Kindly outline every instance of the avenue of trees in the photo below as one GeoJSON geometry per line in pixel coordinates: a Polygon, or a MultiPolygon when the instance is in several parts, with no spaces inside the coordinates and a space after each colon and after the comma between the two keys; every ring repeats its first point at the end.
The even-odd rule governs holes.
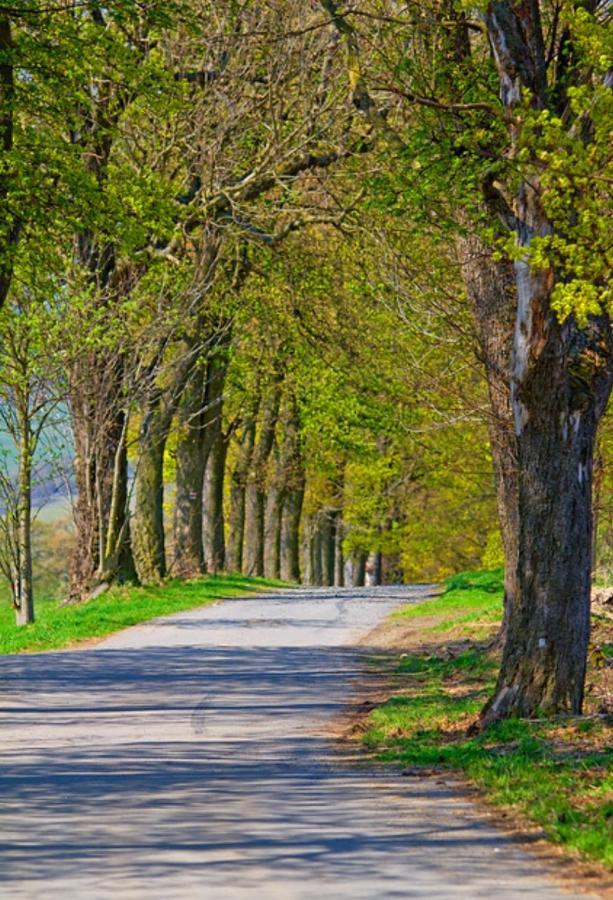
{"type": "Polygon", "coordinates": [[[225,570],[317,585],[437,579],[455,570],[505,563],[505,601],[499,683],[480,720],[581,710],[589,633],[590,588],[595,562],[611,566],[608,468],[613,442],[605,413],[613,381],[610,273],[611,13],[607,0],[364,2],[276,0],[86,0],[53,4],[25,0],[0,7],[0,414],[2,433],[0,559],[20,625],[34,618],[33,523],[38,485],[54,479],[71,493],[74,527],[65,594],[69,603],[85,602],[114,583],[149,583],[225,570]]]}

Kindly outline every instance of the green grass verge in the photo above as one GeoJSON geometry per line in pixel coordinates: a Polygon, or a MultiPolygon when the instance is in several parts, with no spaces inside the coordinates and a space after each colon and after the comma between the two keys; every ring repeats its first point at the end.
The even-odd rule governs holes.
{"type": "Polygon", "coordinates": [[[55,601],[40,602],[36,607],[36,620],[33,624],[17,628],[14,611],[8,606],[0,607],[0,654],[63,648],[83,640],[101,637],[160,616],[212,603],[222,598],[244,597],[267,588],[287,586],[284,582],[260,578],[249,578],[237,575],[204,576],[192,581],[173,580],[159,586],[141,587],[114,587],[96,599],[74,606],[61,606],[55,601]]]}
{"type": "Polygon", "coordinates": [[[405,619],[424,620],[424,632],[428,632],[428,656],[418,648],[399,659],[395,672],[400,692],[372,712],[362,741],[384,761],[417,767],[444,767],[458,770],[483,789],[492,802],[511,806],[542,827],[549,838],[609,866],[613,866],[613,754],[604,721],[597,719],[561,719],[553,722],[509,720],[490,729],[483,735],[467,739],[466,728],[492,691],[498,662],[480,642],[481,622],[500,616],[502,592],[501,573],[469,573],[449,579],[446,592],[434,600],[405,608],[398,615],[405,619]],[[437,645],[433,635],[438,634],[441,642],[437,645]]]}
{"type": "Polygon", "coordinates": [[[500,619],[502,605],[503,575],[502,569],[489,572],[468,572],[450,577],[446,582],[446,590],[434,600],[407,606],[395,613],[395,617],[403,619],[419,619],[425,617],[436,617],[436,622],[425,627],[423,632],[434,634],[447,631],[454,628],[473,637],[485,636],[500,619]]]}

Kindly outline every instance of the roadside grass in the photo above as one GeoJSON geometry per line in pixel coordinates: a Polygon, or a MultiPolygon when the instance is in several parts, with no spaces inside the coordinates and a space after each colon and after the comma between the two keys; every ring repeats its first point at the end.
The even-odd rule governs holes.
{"type": "Polygon", "coordinates": [[[249,578],[238,575],[212,575],[189,581],[171,580],[161,585],[142,587],[114,587],[104,594],[83,604],[61,606],[58,601],[42,601],[36,604],[36,621],[29,626],[16,627],[14,610],[8,605],[0,607],[0,654],[63,648],[80,642],[103,637],[131,626],[142,623],[157,617],[213,603],[219,599],[244,597],[266,589],[287,586],[284,582],[261,578],[249,578]]]}
{"type": "Polygon", "coordinates": [[[408,620],[422,619],[425,615],[438,617],[436,623],[425,627],[426,633],[446,632],[455,629],[459,632],[475,637],[484,637],[497,625],[500,619],[503,584],[503,570],[496,570],[488,572],[468,572],[450,577],[446,582],[446,590],[435,599],[419,604],[409,605],[394,614],[396,618],[408,620]]]}
{"type": "MultiPolygon", "coordinates": [[[[499,661],[489,649],[483,635],[492,634],[501,614],[502,572],[469,573],[449,579],[446,591],[433,600],[405,608],[394,616],[411,622],[412,630],[405,638],[405,652],[394,661],[393,675],[398,691],[369,714],[362,740],[383,761],[413,767],[408,773],[417,775],[434,767],[458,770],[483,790],[487,798],[541,827],[545,835],[551,840],[613,868],[613,752],[611,748],[611,719],[601,715],[529,721],[511,720],[492,727],[483,735],[467,738],[466,731],[493,689],[499,661]]],[[[611,626],[598,622],[595,633],[599,646],[590,656],[596,661],[588,675],[588,705],[595,711],[601,706],[611,637],[611,626]]]]}

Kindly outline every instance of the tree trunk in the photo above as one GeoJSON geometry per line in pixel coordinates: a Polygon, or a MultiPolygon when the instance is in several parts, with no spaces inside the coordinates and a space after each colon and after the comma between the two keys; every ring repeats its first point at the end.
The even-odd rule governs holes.
{"type": "Polygon", "coordinates": [[[281,557],[280,576],[283,580],[299,584],[301,580],[300,557],[300,524],[305,490],[304,485],[292,488],[286,494],[282,512],[281,529],[281,557]]]}
{"type": "Polygon", "coordinates": [[[591,497],[594,443],[597,424],[605,399],[601,390],[595,395],[596,403],[575,394],[567,367],[571,326],[560,326],[551,312],[541,309],[543,351],[527,371],[518,360],[515,400],[519,433],[519,547],[516,601],[511,608],[501,670],[494,696],[484,711],[484,723],[508,716],[533,716],[540,711],[581,713],[588,642],[592,544],[591,497]]]}
{"type": "Polygon", "coordinates": [[[401,556],[399,552],[385,553],[382,558],[382,584],[399,584],[403,583],[403,574],[401,562],[401,556]]]}
{"type": "Polygon", "coordinates": [[[225,566],[225,538],[223,502],[224,498],[225,465],[228,441],[219,428],[208,455],[204,486],[204,501],[203,505],[205,529],[204,534],[205,559],[207,570],[212,573],[223,571],[225,566]]]}
{"type": "MultiPolygon", "coordinates": [[[[512,218],[518,249],[514,272],[517,292],[511,396],[518,450],[518,561],[515,599],[510,612],[502,665],[494,695],[482,713],[481,726],[508,716],[532,716],[538,713],[581,712],[583,697],[589,629],[592,529],[591,497],[594,447],[598,422],[604,410],[613,384],[613,341],[608,317],[591,318],[587,328],[580,330],[572,316],[561,325],[551,307],[551,294],[556,279],[552,268],[531,269],[528,255],[533,240],[551,235],[553,228],[543,207],[536,159],[528,178],[521,181],[513,202],[512,218]]],[[[536,110],[547,106],[547,65],[538,5],[501,3],[489,6],[485,18],[500,78],[500,95],[506,109],[511,149],[516,146],[520,126],[515,107],[527,96],[536,110]]]]}
{"type": "Polygon", "coordinates": [[[269,491],[266,504],[265,519],[264,564],[264,572],[266,577],[278,579],[281,577],[281,536],[283,507],[285,502],[285,490],[276,483],[269,491]]]}
{"type": "Polygon", "coordinates": [[[516,590],[519,521],[518,516],[517,447],[511,402],[511,363],[516,303],[516,290],[512,265],[508,260],[495,261],[492,252],[476,233],[457,241],[463,276],[471,306],[479,343],[478,354],[485,368],[490,404],[490,414],[488,423],[496,489],[498,516],[505,561],[504,600],[503,622],[497,640],[501,647],[504,642],[510,613],[516,590]]]}
{"type": "Polygon", "coordinates": [[[334,529],[335,551],[335,559],[334,586],[340,587],[344,587],[344,573],[345,563],[343,551],[343,524],[340,510],[336,516],[334,529]]]}
{"type": "Polygon", "coordinates": [[[264,490],[257,485],[254,480],[250,480],[247,485],[245,497],[245,528],[244,551],[244,572],[249,576],[264,576],[264,547],[266,494],[264,490]]]}
{"type": "Polygon", "coordinates": [[[232,472],[230,494],[229,532],[227,565],[228,571],[239,573],[243,571],[243,558],[245,523],[246,484],[251,463],[254,445],[256,428],[256,422],[254,417],[250,417],[243,427],[240,445],[236,462],[232,472]]]}
{"type": "Polygon", "coordinates": [[[223,435],[223,409],[225,382],[229,362],[228,351],[231,341],[231,332],[230,323],[222,322],[212,344],[207,367],[207,371],[203,428],[203,453],[207,463],[205,467],[205,481],[207,470],[209,476],[206,495],[207,505],[206,510],[203,503],[205,562],[212,572],[223,571],[225,564],[225,540],[224,493],[225,465],[229,437],[223,435]]]}
{"type": "Polygon", "coordinates": [[[318,516],[313,519],[311,534],[309,542],[310,558],[310,575],[309,584],[316,586],[322,586],[324,583],[324,578],[322,562],[322,556],[323,544],[321,523],[318,516]]]}
{"type": "Polygon", "coordinates": [[[313,516],[310,514],[306,514],[303,519],[302,536],[300,551],[302,558],[302,564],[301,569],[302,573],[302,582],[309,586],[314,584],[313,560],[312,549],[313,523],[313,516]]]}
{"type": "Polygon", "coordinates": [[[373,565],[373,582],[374,586],[381,586],[382,582],[382,573],[383,569],[382,562],[382,554],[379,550],[374,554],[373,565]]]}
{"type": "Polygon", "coordinates": [[[164,413],[159,395],[150,404],[144,417],[139,438],[139,445],[136,475],[136,494],[134,524],[134,552],[137,571],[142,583],[159,583],[166,575],[165,541],[163,508],[164,492],[163,471],[165,446],[170,423],[164,413]]]}
{"type": "Polygon", "coordinates": [[[365,585],[366,571],[366,567],[368,558],[368,554],[364,551],[354,551],[352,556],[353,560],[352,575],[352,586],[357,587],[362,587],[365,585]]]}
{"type": "Polygon", "coordinates": [[[300,524],[305,488],[305,476],[302,456],[299,411],[295,397],[290,392],[287,396],[287,402],[283,422],[284,435],[276,473],[277,489],[274,496],[280,500],[278,511],[277,526],[274,540],[275,562],[278,558],[278,565],[273,569],[280,574],[274,576],[296,583],[300,583],[300,524]]]}
{"type": "Polygon", "coordinates": [[[93,354],[78,363],[71,374],[70,402],[75,448],[75,475],[78,494],[74,508],[75,525],[78,536],[70,563],[70,599],[83,600],[97,585],[115,580],[137,582],[131,547],[128,502],[128,479],[126,441],[127,421],[121,398],[123,366],[120,358],[111,359],[93,354]]]}
{"type": "Polygon", "coordinates": [[[264,576],[264,551],[267,478],[267,465],[273,447],[281,394],[280,378],[276,378],[263,405],[263,413],[259,439],[253,453],[252,471],[246,486],[244,570],[248,576],[264,576]]]}
{"type": "Polygon", "coordinates": [[[323,513],[321,523],[321,556],[322,582],[324,586],[333,586],[335,578],[335,531],[336,511],[327,509],[323,513]]]}
{"type": "Polygon", "coordinates": [[[106,522],[104,531],[106,543],[103,550],[96,582],[139,583],[132,550],[129,504],[127,438],[127,428],[128,424],[127,413],[122,412],[117,421],[117,428],[121,427],[121,432],[118,436],[110,481],[110,490],[108,520],[101,516],[101,521],[106,522]]]}
{"type": "Polygon", "coordinates": [[[27,400],[17,412],[20,439],[19,470],[18,519],[17,552],[18,567],[17,576],[17,598],[16,620],[18,627],[34,622],[34,604],[32,571],[31,510],[32,462],[31,425],[27,400]]]}
{"type": "Polygon", "coordinates": [[[203,573],[205,569],[203,542],[203,484],[206,461],[204,435],[205,374],[201,367],[196,367],[186,385],[179,405],[177,426],[178,436],[175,454],[176,471],[173,528],[173,552],[172,573],[183,578],[191,578],[203,573]]]}
{"type": "Polygon", "coordinates": [[[221,427],[223,410],[223,393],[228,362],[227,350],[231,340],[231,331],[227,323],[222,322],[209,342],[209,356],[205,374],[202,366],[196,366],[190,374],[180,402],[178,419],[179,437],[176,450],[176,481],[173,529],[174,540],[173,571],[181,577],[192,577],[206,570],[204,548],[203,502],[204,480],[208,458],[221,427]]]}

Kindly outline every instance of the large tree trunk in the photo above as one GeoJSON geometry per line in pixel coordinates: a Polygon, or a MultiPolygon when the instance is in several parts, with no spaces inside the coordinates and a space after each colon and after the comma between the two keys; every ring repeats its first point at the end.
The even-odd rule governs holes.
{"type": "Polygon", "coordinates": [[[281,394],[280,379],[276,378],[263,405],[263,412],[259,438],[253,454],[252,471],[248,480],[246,489],[244,570],[247,575],[263,577],[264,569],[265,512],[266,506],[267,476],[267,465],[273,447],[281,394]]]}
{"type": "Polygon", "coordinates": [[[337,512],[336,510],[327,509],[323,512],[321,524],[321,553],[322,583],[326,586],[333,586],[335,581],[335,527],[337,512]]]}
{"type": "Polygon", "coordinates": [[[245,503],[244,563],[243,567],[246,575],[251,576],[264,576],[265,509],[266,505],[266,491],[257,484],[253,473],[246,487],[245,503]]]}
{"type": "Polygon", "coordinates": [[[322,586],[324,583],[322,560],[323,541],[320,514],[311,520],[311,526],[309,540],[309,578],[308,583],[315,586],[322,586]]]}
{"type": "Polygon", "coordinates": [[[128,503],[128,479],[126,442],[127,420],[121,397],[123,366],[120,358],[110,359],[93,354],[79,362],[73,371],[71,381],[70,401],[75,447],[75,475],[78,494],[74,508],[75,524],[78,536],[70,563],[70,599],[79,600],[87,596],[98,586],[115,580],[137,582],[137,577],[131,549],[128,503]]]}
{"type": "Polygon", "coordinates": [[[230,492],[229,535],[227,551],[227,566],[229,572],[243,572],[243,557],[245,526],[245,503],[246,485],[252,458],[256,429],[256,422],[254,417],[248,419],[243,428],[238,454],[232,473],[230,492]]]}
{"type": "Polygon", "coordinates": [[[179,405],[177,426],[178,436],[175,454],[176,471],[173,534],[174,541],[172,571],[177,577],[190,578],[205,572],[203,541],[203,485],[206,462],[204,435],[205,375],[202,367],[197,367],[192,373],[185,388],[179,405]]]}
{"type": "Polygon", "coordinates": [[[205,559],[207,570],[212,573],[223,571],[225,564],[224,494],[225,468],[228,440],[220,429],[215,428],[217,432],[208,455],[204,486],[204,500],[203,507],[205,528],[204,537],[205,559]]]}
{"type": "Polygon", "coordinates": [[[362,587],[365,585],[366,573],[366,567],[368,559],[368,553],[365,551],[354,550],[352,556],[352,586],[357,587],[362,587]]]}
{"type": "Polygon", "coordinates": [[[175,506],[173,526],[174,542],[173,571],[182,577],[192,577],[206,570],[204,547],[203,503],[204,479],[209,454],[221,428],[223,409],[223,394],[228,363],[227,350],[231,340],[231,331],[227,323],[221,323],[209,343],[209,357],[205,373],[200,365],[192,371],[183,393],[179,408],[178,423],[179,435],[176,451],[176,477],[175,506]]]}
{"type": "Polygon", "coordinates": [[[517,572],[519,523],[518,518],[517,446],[511,402],[511,362],[515,321],[516,297],[515,279],[512,264],[506,260],[494,260],[491,250],[476,233],[457,241],[464,280],[471,305],[479,343],[478,354],[485,368],[490,403],[489,430],[496,489],[498,515],[505,561],[504,602],[503,621],[498,640],[502,646],[516,589],[515,584],[517,572]]]}
{"type": "MultiPolygon", "coordinates": [[[[166,446],[173,419],[191,376],[198,363],[201,348],[198,334],[184,339],[181,354],[174,362],[172,377],[166,376],[165,381],[169,382],[163,392],[157,385],[159,372],[157,364],[150,372],[151,379],[142,402],[144,409],[139,436],[135,477],[136,491],[134,526],[134,552],[139,576],[142,582],[159,583],[167,574],[164,517],[164,461],[166,446]]],[[[193,566],[185,566],[183,574],[193,574],[193,566]]],[[[194,397],[189,394],[186,407],[194,397]]]]}
{"type": "Polygon", "coordinates": [[[342,512],[338,511],[335,518],[334,529],[335,552],[334,573],[334,586],[340,587],[344,587],[344,575],[345,563],[343,549],[343,529],[342,512]]]}
{"type": "Polygon", "coordinates": [[[484,713],[484,723],[510,715],[531,716],[539,711],[580,713],[582,708],[589,628],[592,539],[591,498],[594,444],[597,425],[609,388],[604,383],[588,397],[574,385],[568,363],[573,353],[573,324],[560,325],[531,289],[530,304],[535,315],[529,328],[531,339],[542,347],[542,352],[529,361],[517,354],[514,404],[518,420],[519,472],[519,547],[516,598],[510,611],[502,665],[495,693],[484,713]]]}
{"type": "Polygon", "coordinates": [[[278,579],[281,577],[281,536],[283,507],[285,502],[285,490],[278,482],[278,470],[275,481],[268,494],[266,503],[265,518],[264,563],[264,573],[266,577],[278,579]]]}
{"type": "Polygon", "coordinates": [[[203,454],[207,462],[204,474],[209,473],[206,496],[207,507],[203,503],[205,563],[210,571],[216,572],[225,569],[225,540],[224,493],[225,464],[229,438],[223,434],[223,412],[225,381],[229,362],[228,351],[231,341],[231,324],[222,322],[213,340],[208,361],[203,426],[203,454]]]}
{"type": "Polygon", "coordinates": [[[161,399],[158,395],[150,404],[144,416],[139,437],[138,457],[136,471],[136,489],[135,510],[133,530],[134,534],[134,553],[137,570],[141,583],[159,583],[166,575],[165,541],[163,508],[164,492],[163,472],[165,447],[170,423],[162,407],[161,399]]]}
{"type": "Polygon", "coordinates": [[[300,559],[300,524],[305,490],[304,475],[301,483],[294,484],[286,493],[283,506],[281,526],[280,565],[280,576],[283,580],[299,584],[301,580],[300,559]]]}
{"type": "Polygon", "coordinates": [[[306,557],[307,583],[318,586],[333,586],[335,578],[335,545],[334,522],[335,510],[321,509],[316,514],[309,517],[305,529],[305,538],[308,550],[306,557]]]}
{"type": "MultiPolygon", "coordinates": [[[[608,317],[590,320],[588,327],[580,331],[572,316],[560,325],[550,303],[556,273],[548,268],[531,269],[528,254],[533,240],[552,234],[553,228],[542,205],[542,195],[536,160],[529,177],[521,182],[512,209],[518,249],[515,271],[517,298],[513,349],[512,402],[518,451],[518,562],[515,600],[511,608],[501,670],[494,695],[482,714],[482,725],[507,716],[533,716],[540,711],[581,713],[582,707],[589,629],[592,529],[591,498],[594,446],[598,422],[605,408],[613,381],[613,341],[608,317]]],[[[511,147],[515,147],[520,127],[515,108],[527,93],[534,107],[541,110],[547,103],[546,77],[547,67],[538,4],[514,4],[503,2],[489,5],[486,21],[500,77],[501,100],[506,108],[511,147]]]]}
{"type": "Polygon", "coordinates": [[[304,465],[302,457],[299,412],[295,397],[288,394],[285,413],[283,417],[283,441],[277,464],[275,483],[269,503],[271,507],[271,530],[274,536],[270,540],[273,549],[274,565],[270,567],[270,575],[293,582],[300,583],[300,523],[305,487],[304,465]]]}

